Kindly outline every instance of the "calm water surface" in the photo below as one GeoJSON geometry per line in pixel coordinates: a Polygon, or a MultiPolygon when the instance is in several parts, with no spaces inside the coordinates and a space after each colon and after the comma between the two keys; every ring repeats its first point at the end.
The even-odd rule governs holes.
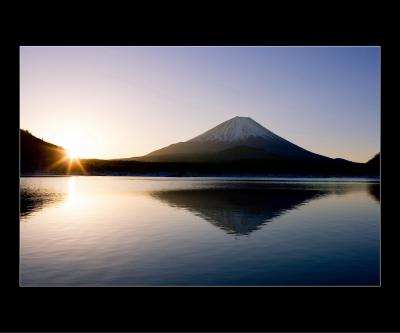
{"type": "Polygon", "coordinates": [[[114,286],[267,285],[379,285],[380,267],[380,219],[379,184],[370,180],[332,180],[328,182],[316,179],[253,179],[106,177],[23,177],[21,181],[21,212],[20,231],[21,267],[20,280],[22,286],[114,286]]]}

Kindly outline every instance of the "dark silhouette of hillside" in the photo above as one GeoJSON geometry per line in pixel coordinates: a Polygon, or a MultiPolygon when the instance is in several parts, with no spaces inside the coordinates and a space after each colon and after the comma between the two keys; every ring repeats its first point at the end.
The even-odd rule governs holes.
{"type": "Polygon", "coordinates": [[[295,163],[285,160],[277,160],[261,161],[245,160],[233,162],[166,162],[146,162],[119,160],[91,160],[81,160],[82,165],[90,173],[142,174],[148,174],[182,176],[203,176],[208,175],[225,176],[242,174],[263,175],[269,174],[312,175],[338,175],[351,175],[355,176],[368,174],[364,168],[364,163],[344,163],[339,161],[332,163],[317,162],[311,163],[304,161],[298,161],[295,163]]]}
{"type": "Polygon", "coordinates": [[[366,171],[372,174],[376,174],[379,175],[380,173],[380,153],[378,153],[370,160],[365,164],[366,171]]]}
{"type": "Polygon", "coordinates": [[[66,156],[66,152],[64,148],[55,145],[47,142],[32,135],[29,131],[20,129],[20,152],[21,162],[20,164],[22,173],[40,171],[52,171],[51,166],[58,161],[62,160],[66,156]]]}

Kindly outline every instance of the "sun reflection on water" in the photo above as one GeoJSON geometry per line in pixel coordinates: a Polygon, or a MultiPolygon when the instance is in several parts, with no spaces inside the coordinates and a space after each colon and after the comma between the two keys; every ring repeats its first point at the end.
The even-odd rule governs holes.
{"type": "Polygon", "coordinates": [[[71,204],[72,204],[76,203],[77,199],[76,188],[76,181],[75,177],[70,177],[68,180],[68,203],[71,204]]]}

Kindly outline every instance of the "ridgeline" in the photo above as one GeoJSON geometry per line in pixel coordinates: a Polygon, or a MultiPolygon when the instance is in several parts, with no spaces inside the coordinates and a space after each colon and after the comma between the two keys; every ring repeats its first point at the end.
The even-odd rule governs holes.
{"type": "Polygon", "coordinates": [[[332,161],[320,160],[303,160],[265,159],[261,158],[257,160],[245,156],[240,160],[234,161],[227,159],[217,161],[191,162],[151,162],[123,159],[117,160],[87,159],[71,160],[67,158],[67,153],[65,149],[40,139],[25,130],[20,130],[20,143],[21,147],[20,154],[21,175],[62,175],[73,174],[80,175],[84,174],[91,175],[127,175],[150,176],[235,176],[239,175],[254,176],[343,176],[378,177],[380,172],[380,153],[366,163],[356,163],[340,159],[332,159],[332,161]]]}

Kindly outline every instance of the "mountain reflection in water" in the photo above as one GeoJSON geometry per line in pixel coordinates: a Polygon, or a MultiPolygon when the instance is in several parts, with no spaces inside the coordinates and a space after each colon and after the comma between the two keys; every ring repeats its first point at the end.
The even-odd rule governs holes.
{"type": "Polygon", "coordinates": [[[153,192],[152,196],[165,202],[174,207],[184,208],[210,222],[228,233],[239,235],[246,235],[259,228],[264,224],[292,209],[316,197],[323,195],[323,192],[313,191],[302,191],[259,189],[254,190],[238,189],[229,190],[227,189],[220,189],[218,190],[187,190],[167,191],[153,192]]]}
{"type": "Polygon", "coordinates": [[[61,202],[65,197],[65,193],[55,193],[51,191],[46,191],[38,189],[30,188],[22,188],[20,194],[20,216],[25,217],[32,213],[36,212],[42,209],[47,206],[48,206],[57,202],[61,202]]]}
{"type": "MultiPolygon", "coordinates": [[[[182,208],[211,223],[229,234],[238,235],[247,235],[276,218],[313,200],[326,195],[337,195],[360,190],[365,191],[366,187],[368,192],[376,201],[380,202],[380,184],[354,184],[350,186],[342,183],[327,183],[323,184],[313,183],[293,183],[288,184],[282,183],[255,182],[249,181],[244,183],[232,181],[229,182],[205,182],[201,187],[187,188],[180,188],[169,190],[148,191],[148,195],[175,208],[182,208]]],[[[75,183],[73,177],[68,180],[68,187],[62,191],[58,191],[25,187],[21,188],[20,207],[21,216],[25,217],[46,207],[62,201],[73,192],[75,183]]]]}
{"type": "Polygon", "coordinates": [[[312,186],[296,185],[291,184],[290,188],[284,185],[278,186],[277,185],[255,184],[250,189],[248,183],[244,189],[239,184],[236,186],[231,186],[227,188],[160,191],[151,192],[150,195],[164,202],[173,207],[185,209],[202,218],[210,222],[214,225],[230,234],[241,235],[246,235],[261,228],[264,224],[283,214],[319,197],[332,194],[342,194],[352,191],[357,190],[357,188],[339,185],[312,186]]]}
{"type": "Polygon", "coordinates": [[[368,191],[371,196],[378,202],[380,202],[380,185],[378,184],[369,184],[368,187],[368,191]]]}

